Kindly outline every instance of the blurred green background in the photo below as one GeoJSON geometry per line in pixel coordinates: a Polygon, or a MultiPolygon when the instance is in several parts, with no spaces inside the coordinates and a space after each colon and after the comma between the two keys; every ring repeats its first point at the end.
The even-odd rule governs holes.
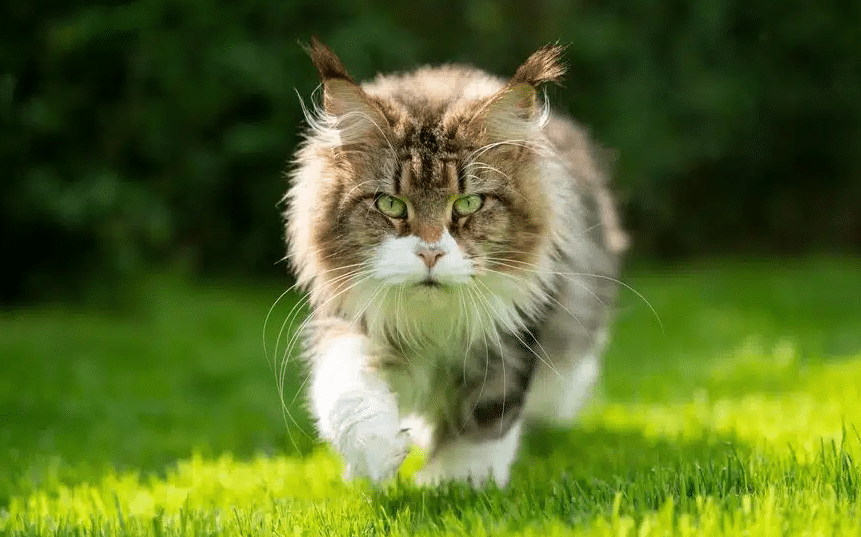
{"type": "Polygon", "coordinates": [[[6,2],[0,25],[0,240],[5,259],[0,294],[3,303],[24,302],[124,280],[158,266],[181,267],[190,274],[285,275],[278,201],[287,186],[283,175],[302,128],[298,94],[307,99],[317,85],[315,71],[298,43],[317,35],[339,53],[356,79],[427,63],[460,60],[506,76],[536,48],[552,40],[567,43],[570,69],[563,88],[550,88],[552,103],[583,122],[601,143],[617,151],[615,174],[626,226],[633,232],[635,256],[661,259],[705,256],[859,252],[861,239],[861,4],[856,0],[770,0],[568,1],[413,0],[405,3],[364,0],[235,0],[231,1],[141,0],[122,4],[97,0],[66,0],[62,2],[6,2]]]}

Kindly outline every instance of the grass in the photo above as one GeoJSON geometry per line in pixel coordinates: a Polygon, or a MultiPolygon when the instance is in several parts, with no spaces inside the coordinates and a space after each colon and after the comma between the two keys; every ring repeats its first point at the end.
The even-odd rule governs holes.
{"type": "MultiPolygon", "coordinates": [[[[644,267],[629,271],[625,279],[649,300],[661,318],[664,333],[645,303],[629,292],[622,292],[618,319],[598,394],[578,425],[570,431],[535,431],[528,436],[508,489],[475,492],[459,485],[421,491],[406,480],[420,462],[418,454],[407,460],[401,480],[378,491],[366,483],[342,484],[338,458],[307,434],[312,428],[295,394],[302,374],[293,366],[284,392],[295,424],[282,414],[273,370],[262,352],[263,318],[280,290],[272,285],[185,283],[171,276],[144,283],[134,307],[113,309],[54,306],[0,313],[0,535],[579,535],[861,535],[861,435],[861,265],[853,259],[815,259],[789,262],[713,262],[668,268],[644,267]]],[[[289,294],[274,310],[272,319],[283,320],[298,298],[289,294]]],[[[275,322],[266,336],[271,348],[280,323],[275,322]]]]}

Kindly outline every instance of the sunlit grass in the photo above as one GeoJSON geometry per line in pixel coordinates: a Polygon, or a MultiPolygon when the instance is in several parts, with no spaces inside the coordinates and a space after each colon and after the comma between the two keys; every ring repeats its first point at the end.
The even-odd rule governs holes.
{"type": "MultiPolygon", "coordinates": [[[[614,338],[597,395],[577,427],[569,431],[535,431],[528,436],[508,489],[477,492],[457,486],[421,491],[407,482],[419,456],[407,461],[399,482],[377,491],[365,483],[343,484],[339,459],[306,434],[312,431],[299,396],[300,369],[291,365],[284,394],[290,417],[283,417],[274,372],[262,351],[263,319],[280,290],[275,286],[182,284],[177,278],[158,278],[144,285],[138,304],[124,311],[59,307],[0,313],[0,534],[43,535],[319,535],[496,535],[861,535],[861,469],[861,267],[853,260],[816,261],[699,264],[687,267],[632,269],[625,278],[658,310],[665,334],[641,299],[623,291],[614,338]]],[[[298,297],[290,294],[276,306],[266,335],[270,348],[298,297]]]]}

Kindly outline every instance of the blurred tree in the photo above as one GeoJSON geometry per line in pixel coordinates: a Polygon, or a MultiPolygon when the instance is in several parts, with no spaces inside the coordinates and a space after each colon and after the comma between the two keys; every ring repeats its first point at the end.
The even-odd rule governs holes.
{"type": "Polygon", "coordinates": [[[140,0],[123,4],[93,0],[59,2],[8,4],[0,28],[0,241],[5,254],[0,300],[20,299],[133,274],[149,263],[181,260],[195,271],[271,272],[282,254],[280,219],[276,205],[286,186],[282,175],[300,133],[302,119],[296,91],[306,100],[317,85],[315,73],[297,42],[316,34],[337,50],[357,79],[426,62],[466,61],[500,74],[510,73],[533,49],[550,40],[570,43],[566,57],[572,66],[563,90],[549,88],[552,103],[585,123],[602,143],[618,150],[617,183],[638,253],[649,255],[690,255],[724,251],[799,252],[812,248],[859,248],[861,241],[861,6],[856,0],[741,2],[737,0],[587,2],[583,0],[417,0],[404,4],[380,1],[242,0],[201,3],[188,0],[140,0]]]}

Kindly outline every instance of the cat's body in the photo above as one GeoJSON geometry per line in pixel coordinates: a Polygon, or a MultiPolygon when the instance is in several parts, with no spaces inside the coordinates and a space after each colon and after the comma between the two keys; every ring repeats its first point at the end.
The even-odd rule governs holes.
{"type": "Polygon", "coordinates": [[[562,75],[556,46],[540,49],[506,82],[476,69],[456,66],[424,68],[412,73],[382,76],[359,87],[330,50],[315,41],[309,52],[323,80],[324,109],[312,117],[306,143],[298,150],[287,214],[290,255],[300,284],[308,288],[314,311],[304,333],[311,372],[310,405],[321,432],[345,458],[348,476],[366,475],[378,481],[394,474],[412,441],[428,450],[429,460],[417,477],[421,483],[464,478],[478,485],[491,477],[499,484],[506,483],[525,419],[570,420],[587,397],[598,373],[624,236],[617,221],[607,186],[585,135],[569,121],[542,109],[535,87],[562,75]]]}

